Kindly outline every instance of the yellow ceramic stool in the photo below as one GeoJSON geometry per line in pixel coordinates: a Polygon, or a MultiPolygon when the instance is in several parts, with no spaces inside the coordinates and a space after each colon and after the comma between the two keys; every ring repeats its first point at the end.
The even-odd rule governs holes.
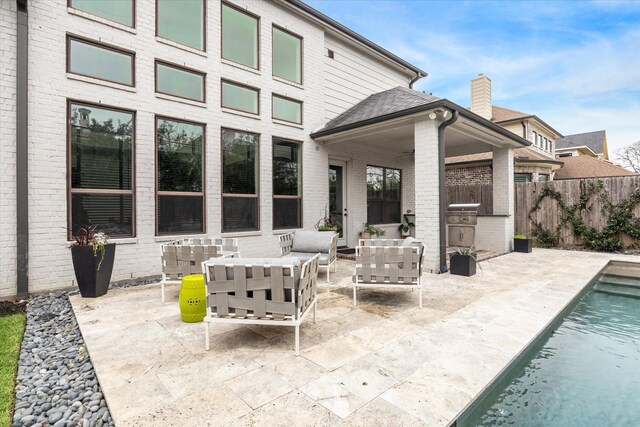
{"type": "Polygon", "coordinates": [[[206,314],[206,296],[204,276],[201,274],[191,274],[183,277],[179,296],[179,300],[182,322],[194,323],[203,321],[206,314]]]}

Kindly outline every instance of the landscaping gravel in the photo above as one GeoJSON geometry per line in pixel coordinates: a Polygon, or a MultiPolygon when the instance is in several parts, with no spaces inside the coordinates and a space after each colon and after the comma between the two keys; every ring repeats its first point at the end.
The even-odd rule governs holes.
{"type": "MultiPolygon", "coordinates": [[[[12,427],[31,426],[52,426],[57,427],[68,426],[113,426],[114,424],[99,385],[68,296],[78,292],[59,292],[34,297],[27,303],[27,321],[18,366],[15,393],[16,398],[12,427]]],[[[158,278],[143,278],[113,283],[110,288],[124,288],[157,282],[158,278]]]]}

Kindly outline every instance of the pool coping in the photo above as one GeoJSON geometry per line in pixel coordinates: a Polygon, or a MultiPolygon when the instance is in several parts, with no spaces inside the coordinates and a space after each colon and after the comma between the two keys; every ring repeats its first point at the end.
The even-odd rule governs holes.
{"type": "Polygon", "coordinates": [[[510,373],[514,370],[521,368],[527,361],[529,355],[535,350],[542,347],[551,334],[555,331],[568,315],[585,295],[592,290],[597,280],[611,264],[632,264],[640,266],[640,262],[635,262],[613,258],[609,260],[554,316],[542,328],[500,371],[493,379],[489,381],[485,387],[454,417],[447,427],[458,427],[458,422],[472,415],[488,396],[505,383],[510,373]]]}

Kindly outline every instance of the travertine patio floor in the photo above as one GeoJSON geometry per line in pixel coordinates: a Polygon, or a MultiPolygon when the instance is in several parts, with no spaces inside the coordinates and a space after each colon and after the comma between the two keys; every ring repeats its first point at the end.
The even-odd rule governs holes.
{"type": "MultiPolygon", "coordinates": [[[[532,254],[511,253],[482,263],[483,269],[472,279],[448,275],[426,275],[423,310],[417,307],[418,295],[413,291],[360,290],[357,309],[352,306],[351,287],[320,290],[316,325],[309,317],[301,329],[301,357],[293,356],[293,328],[223,325],[212,327],[210,352],[204,351],[204,325],[181,323],[177,301],[178,288],[170,285],[166,304],[161,304],[159,285],[113,290],[99,299],[70,298],[112,416],[119,426],[168,425],[403,425],[447,425],[472,400],[537,333],[570,301],[611,258],[633,261],[636,257],[581,252],[535,249],[532,254]]],[[[352,262],[341,260],[333,283],[350,285],[352,262]]]]}

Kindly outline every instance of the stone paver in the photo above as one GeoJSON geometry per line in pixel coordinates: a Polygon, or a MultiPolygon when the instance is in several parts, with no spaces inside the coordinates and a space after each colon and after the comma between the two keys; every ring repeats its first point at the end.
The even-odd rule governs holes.
{"type": "Polygon", "coordinates": [[[161,304],[158,284],[112,291],[95,301],[75,296],[70,299],[112,416],[117,425],[178,425],[188,420],[194,425],[250,425],[286,423],[292,425],[425,425],[444,426],[453,420],[482,390],[590,280],[611,258],[637,262],[637,257],[593,253],[536,249],[532,254],[509,254],[483,262],[483,268],[472,278],[443,275],[425,275],[424,309],[417,308],[418,292],[365,289],[359,291],[358,307],[352,307],[350,281],[352,263],[341,259],[330,289],[320,289],[316,325],[309,318],[301,328],[301,357],[293,356],[293,329],[267,326],[212,325],[210,352],[204,351],[204,325],[181,323],[177,301],[178,286],[168,286],[167,303],[161,304]]]}

